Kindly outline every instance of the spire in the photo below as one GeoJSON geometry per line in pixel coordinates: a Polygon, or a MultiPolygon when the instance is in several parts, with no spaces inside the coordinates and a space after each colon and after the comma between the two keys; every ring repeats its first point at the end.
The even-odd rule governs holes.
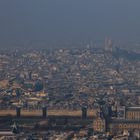
{"type": "Polygon", "coordinates": [[[14,124],[12,126],[12,131],[14,134],[18,134],[19,132],[19,128],[17,124],[16,123],[15,121],[14,124]]]}

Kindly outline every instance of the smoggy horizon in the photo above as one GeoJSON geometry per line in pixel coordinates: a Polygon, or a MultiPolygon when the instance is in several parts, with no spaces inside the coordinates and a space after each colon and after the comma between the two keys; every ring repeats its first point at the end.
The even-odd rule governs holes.
{"type": "Polygon", "coordinates": [[[37,46],[43,45],[48,43],[67,42],[73,43],[82,41],[89,42],[101,42],[107,37],[113,38],[111,39],[118,44],[136,43],[139,43],[140,37],[140,31],[139,27],[140,23],[140,17],[139,15],[140,11],[139,4],[140,6],[140,1],[124,0],[116,0],[118,1],[107,0],[103,1],[99,0],[69,0],[71,1],[61,0],[58,1],[54,0],[41,0],[43,1],[33,0],[28,1],[26,0],[22,1],[16,0],[1,0],[0,3],[0,48],[7,46],[12,46],[11,47],[20,45],[37,44],[37,46]]]}

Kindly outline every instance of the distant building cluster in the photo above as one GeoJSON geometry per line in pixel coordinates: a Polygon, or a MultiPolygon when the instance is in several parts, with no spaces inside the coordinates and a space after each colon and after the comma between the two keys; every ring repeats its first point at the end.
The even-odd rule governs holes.
{"type": "MultiPolygon", "coordinates": [[[[15,134],[6,131],[2,134],[7,134],[14,138],[19,136],[19,139],[25,138],[48,139],[52,137],[52,139],[63,139],[61,138],[70,139],[82,139],[80,138],[101,140],[110,139],[115,140],[139,138],[140,122],[139,124],[140,114],[140,62],[139,55],[123,49],[118,48],[114,48],[113,43],[111,39],[106,39],[104,48],[91,48],[90,45],[84,48],[44,50],[20,51],[16,50],[4,51],[0,51],[0,115],[2,111],[11,110],[16,110],[16,117],[7,116],[7,127],[11,126],[15,121],[17,126],[19,124],[20,131],[25,132],[31,132],[26,135],[15,134]],[[67,113],[65,118],[54,118],[47,114],[47,111],[53,112],[53,110],[57,111],[64,110],[68,112],[81,111],[80,116],[72,115],[69,118],[67,113]],[[42,110],[42,115],[35,118],[36,119],[27,118],[22,114],[22,110],[26,110],[33,111],[42,110]],[[40,129],[42,132],[37,133],[40,129]],[[92,115],[93,112],[97,114],[92,115]],[[48,133],[44,130],[47,129],[48,133]]],[[[4,121],[2,115],[0,117],[0,129],[3,128],[7,129],[3,122],[4,121]]],[[[0,130],[0,136],[2,135],[0,130]]]]}

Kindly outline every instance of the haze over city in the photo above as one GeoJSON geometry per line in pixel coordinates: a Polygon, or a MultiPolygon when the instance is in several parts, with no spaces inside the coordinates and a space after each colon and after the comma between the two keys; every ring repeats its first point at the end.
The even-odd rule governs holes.
{"type": "Polygon", "coordinates": [[[140,1],[133,0],[39,0],[0,0],[0,140],[140,140],[140,29],[139,31],[140,20],[139,16],[140,10],[140,1]]]}
{"type": "Polygon", "coordinates": [[[35,46],[40,47],[47,44],[57,43],[61,43],[65,42],[69,43],[73,42],[73,43],[82,41],[89,42],[99,42],[104,41],[105,37],[111,37],[116,44],[120,44],[126,46],[131,43],[134,44],[139,43],[140,37],[140,31],[139,27],[140,23],[140,17],[139,15],[140,11],[139,4],[140,6],[140,1],[136,0],[118,0],[114,1],[110,0],[75,0],[69,0],[71,1],[63,0],[40,0],[42,1],[34,0],[26,0],[22,1],[16,0],[1,0],[0,3],[0,48],[7,47],[28,47],[30,44],[33,48],[35,46]]]}

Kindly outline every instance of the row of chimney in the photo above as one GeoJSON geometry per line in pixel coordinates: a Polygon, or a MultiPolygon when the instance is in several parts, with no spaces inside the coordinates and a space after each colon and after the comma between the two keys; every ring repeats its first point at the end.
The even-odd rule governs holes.
{"type": "MultiPolygon", "coordinates": [[[[82,107],[82,117],[83,119],[87,118],[87,107],[82,107]]],[[[47,118],[47,107],[42,107],[42,116],[43,118],[47,118]]],[[[16,110],[16,117],[19,118],[21,117],[21,107],[17,107],[16,110]]]]}

